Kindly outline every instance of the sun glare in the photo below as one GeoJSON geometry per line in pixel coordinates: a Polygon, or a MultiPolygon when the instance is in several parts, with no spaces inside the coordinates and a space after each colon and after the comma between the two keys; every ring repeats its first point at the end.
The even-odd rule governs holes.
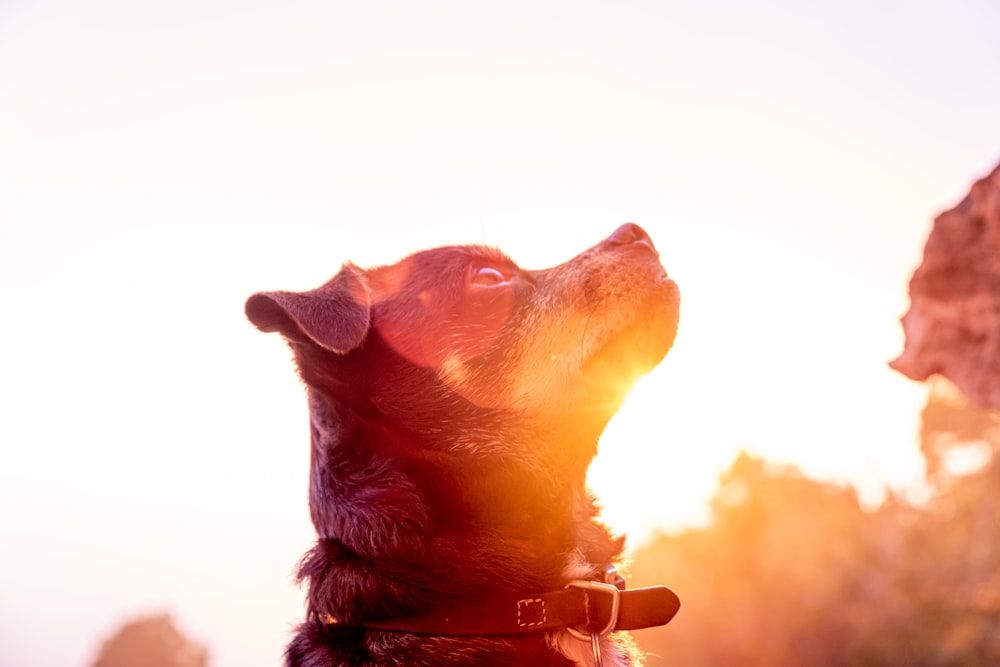
{"type": "Polygon", "coordinates": [[[879,504],[887,487],[903,490],[920,478],[923,464],[916,446],[917,417],[925,394],[922,387],[897,375],[885,365],[900,345],[899,327],[885,297],[868,290],[863,268],[852,278],[826,275],[824,267],[810,266],[761,239],[719,244],[667,232],[654,236],[665,250],[664,264],[677,280],[682,293],[680,326],[676,344],[659,367],[636,384],[605,432],[588,480],[604,506],[604,517],[613,528],[628,533],[634,545],[657,530],[703,524],[708,518],[707,503],[717,491],[717,479],[743,449],[783,464],[793,464],[812,477],[855,486],[866,505],[879,504]]]}
{"type": "Polygon", "coordinates": [[[652,534],[657,527],[674,528],[702,523],[707,519],[703,502],[709,498],[714,487],[714,471],[719,467],[718,454],[703,447],[689,456],[685,453],[684,436],[672,425],[671,412],[659,375],[640,380],[628,395],[602,437],[599,452],[589,472],[588,482],[602,504],[604,519],[614,530],[628,534],[633,546],[652,534]],[[704,474],[691,474],[700,469],[704,474]]]}

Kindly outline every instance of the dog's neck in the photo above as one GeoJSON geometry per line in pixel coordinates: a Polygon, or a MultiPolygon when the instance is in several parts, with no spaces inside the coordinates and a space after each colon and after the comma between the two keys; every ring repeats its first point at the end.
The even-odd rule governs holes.
{"type": "MultiPolygon", "coordinates": [[[[481,457],[469,465],[468,454],[418,448],[404,432],[388,434],[384,422],[376,425],[312,390],[310,398],[312,433],[311,511],[316,528],[335,562],[350,562],[354,568],[405,571],[418,579],[437,577],[444,581],[459,561],[464,569],[463,581],[477,581],[479,590],[450,590],[443,585],[444,597],[546,589],[563,583],[567,553],[581,551],[585,560],[597,566],[612,561],[622,549],[622,540],[610,540],[606,529],[594,521],[596,510],[584,486],[583,471],[571,480],[564,470],[552,470],[529,458],[481,457]]],[[[317,574],[304,567],[302,576],[315,588],[317,574]]],[[[340,591],[352,590],[347,580],[340,591]]],[[[349,604],[341,595],[339,608],[349,604]]]]}
{"type": "Polygon", "coordinates": [[[480,446],[476,451],[462,448],[461,437],[446,443],[428,443],[425,437],[394,425],[391,421],[362,414],[314,390],[310,392],[312,439],[311,491],[314,523],[321,537],[337,538],[354,548],[355,537],[364,546],[386,541],[391,545],[429,538],[433,532],[453,530],[467,532],[470,527],[489,527],[491,533],[515,540],[523,536],[536,539],[539,525],[545,525],[553,539],[571,540],[568,530],[575,517],[571,503],[585,502],[585,465],[554,467],[537,452],[526,452],[520,443],[503,443],[496,431],[489,434],[495,441],[483,447],[485,437],[481,430],[472,439],[480,446]],[[379,510],[377,519],[366,522],[349,500],[357,493],[379,510]],[[334,495],[340,503],[329,503],[334,495]]]}

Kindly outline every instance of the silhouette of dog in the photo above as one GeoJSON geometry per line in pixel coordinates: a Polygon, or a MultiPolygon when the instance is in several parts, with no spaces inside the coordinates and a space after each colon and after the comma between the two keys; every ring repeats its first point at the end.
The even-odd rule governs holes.
{"type": "Polygon", "coordinates": [[[676,611],[676,598],[665,588],[618,592],[603,572],[620,557],[624,543],[599,522],[594,500],[585,487],[586,470],[597,449],[597,439],[633,381],[656,365],[672,346],[678,323],[679,291],[663,268],[650,237],[637,225],[625,224],[604,241],[548,271],[525,271],[498,250],[479,246],[452,246],[418,252],[393,265],[364,270],[348,263],[327,283],[311,292],[258,292],[246,302],[246,315],[261,331],[281,333],[290,345],[308,393],[311,423],[310,511],[319,539],[300,564],[298,579],[307,583],[307,617],[285,652],[291,667],[417,665],[435,666],[639,664],[640,657],[620,630],[663,623],[676,611]]]}

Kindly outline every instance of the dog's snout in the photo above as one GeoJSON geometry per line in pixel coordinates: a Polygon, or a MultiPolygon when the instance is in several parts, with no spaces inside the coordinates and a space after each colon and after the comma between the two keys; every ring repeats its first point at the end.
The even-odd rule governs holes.
{"type": "Polygon", "coordinates": [[[603,243],[604,247],[622,246],[639,243],[647,246],[655,252],[655,248],[650,237],[643,228],[634,223],[625,223],[613,232],[603,243]]]}

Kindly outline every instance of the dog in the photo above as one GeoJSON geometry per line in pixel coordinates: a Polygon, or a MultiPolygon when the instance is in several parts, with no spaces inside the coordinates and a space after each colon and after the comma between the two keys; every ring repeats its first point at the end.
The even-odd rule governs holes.
{"type": "Polygon", "coordinates": [[[665,587],[621,591],[624,582],[614,572],[625,542],[599,521],[596,502],[584,484],[600,435],[634,381],[661,361],[673,344],[678,324],[680,296],[646,231],[631,222],[567,262],[543,271],[524,270],[497,249],[480,246],[448,246],[415,253],[392,265],[362,269],[348,262],[323,286],[307,292],[262,292],[247,299],[246,316],[263,332],[279,332],[289,344],[308,395],[311,423],[310,512],[319,539],[299,564],[298,581],[307,585],[307,615],[285,652],[288,667],[423,665],[443,666],[641,664],[641,655],[622,631],[666,622],[677,611],[677,598],[665,587]]]}

